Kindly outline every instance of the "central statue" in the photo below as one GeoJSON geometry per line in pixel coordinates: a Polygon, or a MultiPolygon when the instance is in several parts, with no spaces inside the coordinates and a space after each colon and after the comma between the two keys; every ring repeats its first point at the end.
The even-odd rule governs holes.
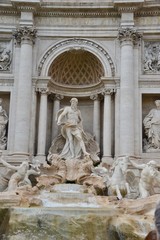
{"type": "Polygon", "coordinates": [[[61,157],[65,159],[72,159],[88,156],[89,154],[86,150],[85,144],[83,139],[84,139],[86,134],[83,130],[81,113],[77,106],[78,104],[78,99],[73,97],[70,101],[71,105],[59,110],[59,111],[57,115],[57,124],[62,126],[61,131],[62,136],[65,138],[65,144],[61,153],[60,154],[61,157]]]}

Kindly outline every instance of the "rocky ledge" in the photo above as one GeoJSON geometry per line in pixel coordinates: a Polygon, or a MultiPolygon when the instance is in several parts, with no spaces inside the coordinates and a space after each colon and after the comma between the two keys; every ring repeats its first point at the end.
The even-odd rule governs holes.
{"type": "MultiPolygon", "coordinates": [[[[17,206],[11,207],[7,206],[7,197],[6,195],[6,207],[4,203],[3,206],[0,210],[0,239],[7,240],[26,240],[30,239],[35,240],[43,239],[48,240],[127,240],[143,240],[147,233],[155,228],[154,223],[154,212],[156,204],[159,202],[160,198],[159,194],[143,199],[138,199],[134,200],[130,199],[123,199],[119,201],[114,197],[102,197],[81,193],[81,195],[74,193],[70,194],[64,193],[56,193],[52,192],[50,200],[52,203],[51,207],[43,205],[43,197],[47,193],[43,193],[41,197],[39,195],[29,196],[25,196],[25,194],[18,195],[12,195],[12,201],[17,202],[17,206]]],[[[2,194],[0,197],[0,202],[1,202],[5,201],[4,193],[2,201],[2,194]]]]}

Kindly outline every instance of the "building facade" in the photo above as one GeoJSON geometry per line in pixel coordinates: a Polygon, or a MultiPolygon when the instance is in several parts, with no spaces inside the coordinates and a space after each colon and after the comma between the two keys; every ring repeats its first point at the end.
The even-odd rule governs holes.
{"type": "Polygon", "coordinates": [[[147,145],[148,137],[145,131],[143,121],[146,116],[154,107],[154,101],[160,99],[160,4],[158,0],[101,0],[97,1],[85,0],[78,1],[74,0],[0,0],[0,98],[2,98],[2,107],[6,112],[8,120],[2,117],[3,140],[0,145],[3,153],[9,160],[22,160],[27,157],[33,156],[45,160],[52,141],[60,132],[55,120],[58,110],[67,105],[72,97],[78,98],[80,110],[82,114],[84,130],[92,134],[100,146],[100,155],[103,161],[109,162],[116,157],[126,155],[146,161],[152,158],[158,161],[160,154],[159,147],[148,151],[147,145]]]}

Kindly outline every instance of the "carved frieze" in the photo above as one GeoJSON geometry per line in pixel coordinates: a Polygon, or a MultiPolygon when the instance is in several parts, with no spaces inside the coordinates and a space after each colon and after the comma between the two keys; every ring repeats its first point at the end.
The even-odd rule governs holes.
{"type": "Polygon", "coordinates": [[[143,69],[145,74],[148,73],[159,73],[160,71],[160,42],[157,42],[149,41],[144,43],[144,64],[143,69]]]}
{"type": "Polygon", "coordinates": [[[137,44],[140,40],[142,36],[135,28],[121,28],[120,30],[119,28],[118,38],[120,42],[121,43],[125,42],[130,41],[134,44],[137,44]]]}
{"type": "Polygon", "coordinates": [[[0,42],[0,71],[9,71],[11,66],[12,57],[10,44],[8,43],[0,42]]]}
{"type": "Polygon", "coordinates": [[[16,41],[17,44],[19,44],[22,42],[20,41],[27,40],[32,41],[34,43],[36,36],[36,32],[38,31],[34,28],[28,27],[24,26],[26,27],[21,27],[16,29],[13,33],[13,36],[16,41]]]}

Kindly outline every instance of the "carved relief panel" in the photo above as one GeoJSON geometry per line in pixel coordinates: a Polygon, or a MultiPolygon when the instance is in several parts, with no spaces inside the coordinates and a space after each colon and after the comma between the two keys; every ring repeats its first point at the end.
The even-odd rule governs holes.
{"type": "Polygon", "coordinates": [[[8,135],[8,131],[9,115],[9,105],[10,97],[9,93],[2,93],[1,91],[0,98],[0,150],[5,150],[7,149],[8,135]]]}
{"type": "Polygon", "coordinates": [[[158,73],[159,75],[160,71],[160,42],[152,41],[146,41],[144,44],[144,63],[143,70],[145,74],[150,73],[158,73]]]}
{"type": "Polygon", "coordinates": [[[0,41],[0,72],[3,71],[10,71],[11,67],[12,57],[12,46],[11,42],[7,41],[9,42],[0,41]]]}

